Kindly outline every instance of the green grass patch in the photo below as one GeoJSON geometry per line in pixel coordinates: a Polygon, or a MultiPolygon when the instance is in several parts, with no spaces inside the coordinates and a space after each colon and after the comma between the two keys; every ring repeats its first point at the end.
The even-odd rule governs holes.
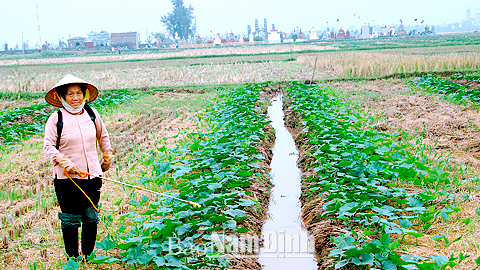
{"type": "MultiPolygon", "coordinates": [[[[44,126],[50,115],[51,105],[45,102],[42,102],[29,106],[0,111],[0,127],[2,128],[0,131],[0,148],[6,148],[6,146],[29,138],[33,135],[42,135],[44,131],[44,126]],[[29,121],[20,121],[26,117],[30,117],[29,121]]],[[[96,108],[99,112],[103,112],[113,107],[129,103],[138,94],[125,90],[121,91],[115,91],[114,94],[108,94],[99,96],[91,105],[96,108]]]]}

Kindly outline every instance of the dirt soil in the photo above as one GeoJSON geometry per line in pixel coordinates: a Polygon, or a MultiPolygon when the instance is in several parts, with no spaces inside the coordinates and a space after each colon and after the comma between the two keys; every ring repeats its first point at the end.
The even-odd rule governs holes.
{"type": "Polygon", "coordinates": [[[479,170],[480,160],[480,111],[466,106],[449,103],[438,96],[419,94],[407,95],[411,91],[408,86],[397,81],[377,81],[370,84],[359,86],[352,84],[335,84],[340,89],[350,92],[353,101],[363,103],[364,108],[370,110],[370,116],[382,118],[375,127],[377,130],[392,133],[406,132],[410,134],[414,134],[423,139],[423,143],[433,147],[440,156],[450,155],[450,160],[463,166],[468,165],[479,170]],[[353,92],[366,92],[370,98],[365,99],[358,95],[354,95],[353,92]]]}
{"type": "Polygon", "coordinates": [[[23,100],[7,101],[7,102],[0,101],[0,111],[21,107],[29,106],[37,103],[40,102],[44,101],[44,99],[34,99],[32,100],[25,101],[23,100]]]}

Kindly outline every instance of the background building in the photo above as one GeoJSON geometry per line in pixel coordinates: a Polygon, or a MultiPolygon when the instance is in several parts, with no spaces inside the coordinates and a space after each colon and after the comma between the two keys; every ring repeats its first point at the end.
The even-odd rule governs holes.
{"type": "Polygon", "coordinates": [[[110,36],[110,44],[113,48],[118,46],[123,47],[127,47],[131,49],[138,49],[139,45],[139,36],[138,32],[126,32],[122,33],[112,33],[110,36]]]}
{"type": "Polygon", "coordinates": [[[92,42],[93,42],[94,46],[110,46],[110,35],[107,31],[103,30],[99,33],[95,32],[96,31],[91,31],[88,35],[88,40],[92,42]]]}
{"type": "Polygon", "coordinates": [[[362,25],[361,33],[359,37],[360,38],[370,38],[372,34],[372,27],[365,25],[363,27],[362,25]]]}
{"type": "Polygon", "coordinates": [[[74,37],[67,40],[68,46],[68,48],[73,49],[80,48],[84,48],[85,46],[85,44],[86,38],[78,36],[76,37],[74,37]]]}
{"type": "Polygon", "coordinates": [[[281,41],[281,33],[276,29],[275,28],[274,24],[272,24],[272,29],[268,34],[268,42],[271,43],[280,43],[281,41]]]}

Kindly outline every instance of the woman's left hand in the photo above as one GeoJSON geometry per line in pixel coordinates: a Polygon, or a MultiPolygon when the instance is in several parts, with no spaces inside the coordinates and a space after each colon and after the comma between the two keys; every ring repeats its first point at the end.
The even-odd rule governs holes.
{"type": "Polygon", "coordinates": [[[103,161],[101,165],[101,168],[103,172],[108,171],[111,166],[113,162],[114,154],[114,152],[112,151],[105,151],[103,154],[103,161]]]}

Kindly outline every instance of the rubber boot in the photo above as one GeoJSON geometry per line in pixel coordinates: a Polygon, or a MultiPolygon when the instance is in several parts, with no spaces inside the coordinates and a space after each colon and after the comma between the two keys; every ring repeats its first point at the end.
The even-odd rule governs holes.
{"type": "Polygon", "coordinates": [[[95,245],[97,230],[97,225],[100,220],[96,211],[93,207],[88,207],[84,212],[82,216],[82,251],[83,255],[87,257],[93,252],[95,245]]]}
{"type": "Polygon", "coordinates": [[[97,224],[95,223],[83,223],[82,227],[81,240],[81,244],[82,252],[85,257],[88,257],[93,251],[95,246],[97,230],[97,224]]]}
{"type": "Polygon", "coordinates": [[[74,257],[75,260],[79,256],[78,245],[78,227],[69,226],[67,227],[62,228],[63,237],[65,248],[65,250],[69,258],[74,257]]]}

